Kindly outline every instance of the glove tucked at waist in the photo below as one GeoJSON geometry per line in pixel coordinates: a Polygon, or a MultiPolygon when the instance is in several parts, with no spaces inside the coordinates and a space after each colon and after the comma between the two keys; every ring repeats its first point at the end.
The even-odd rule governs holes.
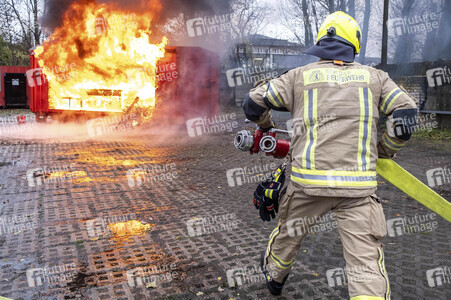
{"type": "Polygon", "coordinates": [[[270,221],[272,217],[274,219],[279,208],[279,198],[281,194],[285,181],[285,167],[282,165],[276,170],[268,180],[261,182],[254,193],[253,202],[254,200],[254,205],[259,211],[260,216],[263,221],[270,221]]]}

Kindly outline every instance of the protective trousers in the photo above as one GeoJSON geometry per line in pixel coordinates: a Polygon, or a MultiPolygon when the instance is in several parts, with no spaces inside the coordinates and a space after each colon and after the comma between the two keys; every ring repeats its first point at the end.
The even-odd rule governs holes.
{"type": "Polygon", "coordinates": [[[321,226],[326,226],[325,222],[336,223],[343,246],[344,257],[346,261],[346,271],[338,268],[327,271],[329,286],[343,285],[347,273],[349,293],[352,300],[367,300],[390,299],[390,291],[388,277],[385,268],[381,239],[386,235],[386,221],[380,201],[375,194],[364,198],[323,197],[317,196],[310,196],[304,193],[301,188],[290,182],[286,193],[281,199],[278,225],[271,234],[264,262],[273,279],[277,282],[281,283],[292,267],[303,238],[310,232],[316,232],[321,231],[321,226]],[[329,211],[333,212],[335,216],[326,221],[322,217],[329,211]]]}

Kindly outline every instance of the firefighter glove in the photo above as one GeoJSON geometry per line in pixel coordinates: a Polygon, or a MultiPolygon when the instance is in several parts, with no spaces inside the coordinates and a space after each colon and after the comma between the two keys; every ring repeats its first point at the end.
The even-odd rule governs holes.
{"type": "Polygon", "coordinates": [[[260,216],[263,221],[270,221],[275,218],[279,208],[279,197],[282,191],[285,181],[285,168],[281,166],[276,170],[268,180],[261,182],[254,193],[254,205],[259,211],[260,216]]]}

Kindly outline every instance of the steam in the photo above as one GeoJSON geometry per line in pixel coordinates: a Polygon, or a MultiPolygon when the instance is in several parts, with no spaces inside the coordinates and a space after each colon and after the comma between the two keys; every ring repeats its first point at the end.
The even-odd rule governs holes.
{"type": "MultiPolygon", "coordinates": [[[[141,127],[121,126],[116,129],[108,129],[96,131],[89,122],[84,123],[76,122],[67,122],[63,123],[52,121],[53,122],[42,123],[28,122],[22,125],[10,123],[6,125],[2,123],[0,126],[0,146],[3,141],[7,143],[17,141],[29,141],[49,143],[59,142],[64,143],[98,141],[143,141],[143,135],[150,136],[152,141],[158,144],[168,143],[169,140],[173,145],[177,140],[181,144],[190,139],[185,130],[181,130],[180,125],[156,124],[152,122],[141,127]]],[[[2,119],[0,117],[0,124],[2,119]]],[[[109,127],[114,128],[114,126],[109,127]]]]}

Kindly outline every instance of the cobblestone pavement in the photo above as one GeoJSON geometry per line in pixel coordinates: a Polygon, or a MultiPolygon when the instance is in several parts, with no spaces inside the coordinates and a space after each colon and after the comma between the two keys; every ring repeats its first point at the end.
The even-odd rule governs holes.
{"type": "MultiPolygon", "coordinates": [[[[270,299],[259,272],[255,272],[260,254],[275,223],[262,223],[251,203],[251,196],[256,184],[233,179],[228,170],[245,167],[265,169],[275,167],[279,161],[261,156],[238,152],[233,145],[234,133],[228,133],[191,138],[182,129],[180,134],[166,139],[152,133],[143,133],[134,138],[113,140],[93,139],[80,142],[40,141],[9,139],[0,140],[0,226],[0,295],[15,299],[157,299],[161,298],[184,299],[270,299]],[[246,276],[239,276],[240,268],[245,270],[246,276]]],[[[386,263],[394,299],[451,299],[451,283],[449,277],[439,277],[450,266],[451,248],[451,225],[439,216],[431,221],[430,211],[380,178],[379,194],[382,198],[387,219],[422,216],[421,220],[405,231],[392,227],[392,235],[385,238],[386,263]],[[438,277],[428,280],[427,271],[435,268],[438,277]]],[[[304,241],[281,299],[347,299],[347,286],[338,278],[328,278],[328,270],[343,268],[342,248],[336,228],[309,234],[304,241]]],[[[450,142],[433,142],[416,138],[398,157],[398,162],[425,183],[427,170],[449,165],[451,155],[450,142]]],[[[451,200],[451,183],[436,184],[435,190],[451,200]]],[[[276,117],[278,124],[283,124],[288,115],[282,113],[276,117]]],[[[240,122],[238,129],[251,127],[240,122]]]]}

